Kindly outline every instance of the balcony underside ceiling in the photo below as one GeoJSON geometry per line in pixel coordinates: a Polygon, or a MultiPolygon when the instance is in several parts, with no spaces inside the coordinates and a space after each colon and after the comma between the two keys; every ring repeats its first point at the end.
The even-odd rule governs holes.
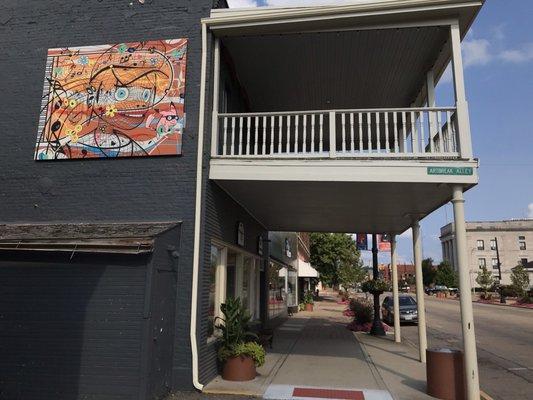
{"type": "Polygon", "coordinates": [[[410,227],[412,218],[417,216],[422,218],[451,200],[451,188],[448,184],[425,183],[382,183],[360,182],[312,182],[220,180],[216,183],[245,208],[269,230],[278,231],[331,232],[401,233],[410,227]]]}
{"type": "Polygon", "coordinates": [[[221,39],[232,61],[237,77],[248,98],[251,111],[272,111],[404,107],[410,107],[425,84],[426,74],[448,48],[449,26],[430,26],[428,27],[311,33],[279,35],[228,37],[221,39]]]}

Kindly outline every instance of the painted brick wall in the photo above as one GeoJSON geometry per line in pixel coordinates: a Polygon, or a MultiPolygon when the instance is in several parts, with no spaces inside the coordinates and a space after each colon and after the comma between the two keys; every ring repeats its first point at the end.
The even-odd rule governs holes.
{"type": "Polygon", "coordinates": [[[183,224],[176,315],[176,355],[174,359],[174,388],[191,388],[189,328],[194,202],[201,46],[200,18],[208,16],[213,0],[147,0],[144,5],[135,0],[23,0],[3,0],[0,4],[0,35],[2,39],[0,115],[0,131],[4,145],[0,149],[0,222],[99,221],[135,221],[182,220],[183,224]],[[90,45],[180,37],[189,38],[185,108],[187,115],[187,124],[183,138],[183,156],[147,158],[79,161],[35,162],[33,157],[41,99],[47,48],[90,45]]]}

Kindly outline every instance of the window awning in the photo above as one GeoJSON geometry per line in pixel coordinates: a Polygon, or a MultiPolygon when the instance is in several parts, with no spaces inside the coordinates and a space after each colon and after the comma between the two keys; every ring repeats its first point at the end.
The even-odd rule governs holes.
{"type": "Polygon", "coordinates": [[[298,277],[304,277],[302,278],[311,277],[318,277],[319,275],[318,271],[314,268],[311,265],[311,264],[301,260],[299,260],[298,265],[298,277]]]}

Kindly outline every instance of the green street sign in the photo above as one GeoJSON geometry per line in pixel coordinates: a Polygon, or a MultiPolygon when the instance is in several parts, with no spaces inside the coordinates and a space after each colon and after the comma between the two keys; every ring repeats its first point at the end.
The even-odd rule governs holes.
{"type": "Polygon", "coordinates": [[[427,167],[427,174],[430,175],[473,175],[473,168],[471,167],[427,167]]]}

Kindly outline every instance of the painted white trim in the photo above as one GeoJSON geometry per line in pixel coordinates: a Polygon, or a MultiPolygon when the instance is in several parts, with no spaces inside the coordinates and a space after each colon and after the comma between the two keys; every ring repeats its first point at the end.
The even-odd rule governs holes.
{"type": "Polygon", "coordinates": [[[305,181],[366,182],[394,182],[417,183],[459,183],[469,185],[478,184],[477,161],[453,160],[351,160],[338,158],[334,160],[307,160],[245,160],[211,159],[209,177],[213,180],[241,180],[264,181],[305,181]],[[427,175],[428,166],[457,167],[473,167],[473,175],[427,175]]]}
{"type": "Polygon", "coordinates": [[[191,294],[191,309],[190,332],[193,386],[198,390],[202,392],[203,386],[199,381],[199,368],[198,355],[197,332],[198,292],[199,267],[200,253],[201,229],[202,193],[202,179],[203,157],[204,135],[204,125],[205,103],[207,63],[207,26],[202,22],[202,40],[201,71],[199,109],[198,138],[196,177],[196,189],[194,231],[193,260],[193,264],[191,294]]]}

